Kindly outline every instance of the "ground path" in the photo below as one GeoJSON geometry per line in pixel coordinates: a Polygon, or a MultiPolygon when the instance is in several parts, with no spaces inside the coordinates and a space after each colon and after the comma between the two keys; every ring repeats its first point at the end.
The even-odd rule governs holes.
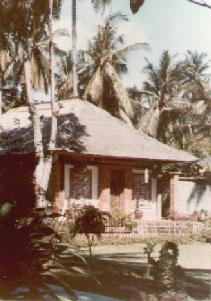
{"type": "MultiPolygon", "coordinates": [[[[144,247],[147,246],[143,243],[132,243],[134,244],[122,245],[95,246],[94,245],[93,250],[94,255],[104,257],[105,259],[118,261],[121,262],[129,262],[146,263],[147,261],[146,255],[144,253],[144,247]]],[[[178,263],[185,269],[198,269],[211,270],[211,244],[204,243],[200,243],[196,243],[188,244],[183,244],[179,245],[179,259],[178,263]]],[[[155,258],[157,258],[159,253],[160,246],[157,246],[154,253],[155,258]]]]}

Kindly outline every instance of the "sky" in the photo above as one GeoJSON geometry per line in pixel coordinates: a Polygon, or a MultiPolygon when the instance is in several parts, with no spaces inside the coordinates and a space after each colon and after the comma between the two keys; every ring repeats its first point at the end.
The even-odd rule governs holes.
{"type": "MultiPolygon", "coordinates": [[[[147,80],[147,74],[142,71],[146,64],[145,57],[147,57],[153,64],[157,65],[160,57],[163,50],[168,50],[173,54],[178,54],[178,59],[184,57],[184,53],[189,49],[207,53],[211,60],[211,9],[206,8],[190,2],[186,0],[146,0],[143,6],[137,14],[133,15],[130,11],[129,4],[129,0],[113,0],[112,6],[104,13],[120,11],[126,14],[129,18],[129,22],[120,25],[119,31],[125,35],[126,45],[138,42],[148,42],[151,50],[137,50],[132,52],[128,57],[128,63],[129,71],[122,79],[125,87],[136,86],[141,89],[144,80],[147,80]]],[[[91,4],[91,0],[77,0],[78,40],[78,48],[82,49],[86,49],[87,45],[87,41],[95,35],[98,25],[101,24],[104,17],[102,14],[96,14],[93,9],[91,4]]],[[[65,28],[71,31],[71,0],[64,0],[63,5],[62,12],[60,20],[55,22],[55,29],[60,28],[65,28]]],[[[57,39],[58,45],[62,48],[67,50],[71,48],[71,39],[67,37],[62,37],[57,39]]],[[[211,0],[205,0],[207,2],[211,4],[211,0]]]]}

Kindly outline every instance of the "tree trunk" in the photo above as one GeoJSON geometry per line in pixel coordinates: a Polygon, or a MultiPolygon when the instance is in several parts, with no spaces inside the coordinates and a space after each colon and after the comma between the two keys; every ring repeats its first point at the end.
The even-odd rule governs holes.
{"type": "Polygon", "coordinates": [[[1,74],[0,76],[0,116],[2,114],[3,100],[2,101],[3,91],[3,79],[1,74]]]}
{"type": "Polygon", "coordinates": [[[29,110],[32,118],[32,123],[34,134],[34,142],[35,154],[37,161],[34,174],[36,205],[36,207],[40,208],[46,207],[46,193],[47,191],[53,163],[53,150],[56,145],[57,125],[58,111],[57,106],[55,102],[55,84],[54,65],[53,42],[53,34],[52,29],[53,13],[52,15],[53,7],[53,0],[49,0],[49,48],[50,70],[50,77],[51,83],[50,87],[51,103],[51,116],[52,118],[50,139],[48,148],[46,152],[46,156],[44,155],[44,151],[42,139],[42,126],[39,112],[34,103],[31,92],[32,92],[31,77],[31,66],[29,58],[30,49],[26,49],[24,59],[24,71],[26,86],[27,97],[29,106],[29,110]]]}
{"type": "Polygon", "coordinates": [[[14,62],[13,67],[13,88],[16,89],[17,89],[18,83],[18,50],[19,46],[17,41],[13,42],[16,44],[14,44],[15,50],[14,62]]]}
{"type": "Polygon", "coordinates": [[[53,38],[53,0],[49,0],[49,49],[50,71],[50,89],[51,111],[52,120],[51,127],[51,134],[48,148],[47,153],[45,160],[43,175],[43,183],[42,183],[44,191],[47,192],[49,182],[52,168],[53,160],[53,150],[55,149],[56,145],[57,130],[58,120],[58,107],[55,101],[55,59],[54,55],[53,38]]]}
{"type": "Polygon", "coordinates": [[[29,50],[25,49],[24,60],[24,72],[26,87],[26,91],[29,108],[29,111],[31,115],[34,137],[34,141],[35,155],[37,162],[34,173],[34,186],[36,202],[36,207],[41,207],[45,206],[45,201],[44,192],[42,188],[42,180],[44,165],[44,153],[42,140],[41,123],[40,117],[33,100],[32,96],[31,73],[31,64],[29,58],[29,50]]]}
{"type": "Polygon", "coordinates": [[[94,239],[93,235],[91,234],[86,234],[87,239],[88,243],[89,254],[89,258],[90,268],[92,267],[93,261],[92,246],[94,239]]]}
{"type": "Polygon", "coordinates": [[[86,100],[90,101],[98,106],[102,107],[103,88],[103,80],[101,72],[101,67],[98,67],[94,74],[92,76],[86,88],[83,98],[86,100]]]}
{"type": "Polygon", "coordinates": [[[78,85],[77,68],[77,37],[76,20],[76,0],[72,0],[72,66],[73,86],[73,97],[78,97],[78,85]]]}
{"type": "Polygon", "coordinates": [[[120,80],[118,75],[112,65],[108,62],[107,61],[104,65],[104,68],[105,76],[107,76],[110,80],[113,86],[114,92],[119,104],[120,109],[122,109],[126,114],[129,119],[131,119],[134,117],[134,113],[132,107],[131,102],[127,94],[123,85],[120,80]]]}
{"type": "Polygon", "coordinates": [[[157,138],[158,132],[158,128],[160,120],[160,117],[161,113],[159,108],[156,104],[156,106],[152,107],[141,119],[137,128],[138,128],[138,130],[142,131],[152,137],[157,138]]]}

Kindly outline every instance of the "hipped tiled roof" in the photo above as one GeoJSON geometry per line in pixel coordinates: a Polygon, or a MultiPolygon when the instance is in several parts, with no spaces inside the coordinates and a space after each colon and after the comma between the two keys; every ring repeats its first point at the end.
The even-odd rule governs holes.
{"type": "MultiPolygon", "coordinates": [[[[112,116],[104,110],[86,101],[78,99],[73,99],[59,102],[60,109],[58,125],[57,142],[57,150],[65,150],[69,152],[76,152],[85,154],[109,157],[156,160],[174,162],[187,162],[194,161],[197,159],[187,152],[179,150],[164,144],[128,126],[123,122],[112,116]]],[[[1,116],[0,121],[0,132],[4,142],[4,152],[28,153],[33,151],[33,132],[28,107],[20,107],[11,110],[1,116]]],[[[37,104],[37,108],[43,121],[43,132],[44,142],[47,143],[50,130],[50,103],[37,104]]]]}

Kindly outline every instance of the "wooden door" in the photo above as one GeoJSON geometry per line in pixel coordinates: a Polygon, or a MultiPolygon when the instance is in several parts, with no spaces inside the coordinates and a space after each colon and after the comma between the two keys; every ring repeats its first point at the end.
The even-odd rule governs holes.
{"type": "Polygon", "coordinates": [[[110,187],[110,199],[111,201],[110,206],[111,210],[118,209],[122,208],[121,200],[123,192],[124,192],[125,180],[125,175],[123,170],[113,170],[112,172],[111,170],[110,187]]]}

